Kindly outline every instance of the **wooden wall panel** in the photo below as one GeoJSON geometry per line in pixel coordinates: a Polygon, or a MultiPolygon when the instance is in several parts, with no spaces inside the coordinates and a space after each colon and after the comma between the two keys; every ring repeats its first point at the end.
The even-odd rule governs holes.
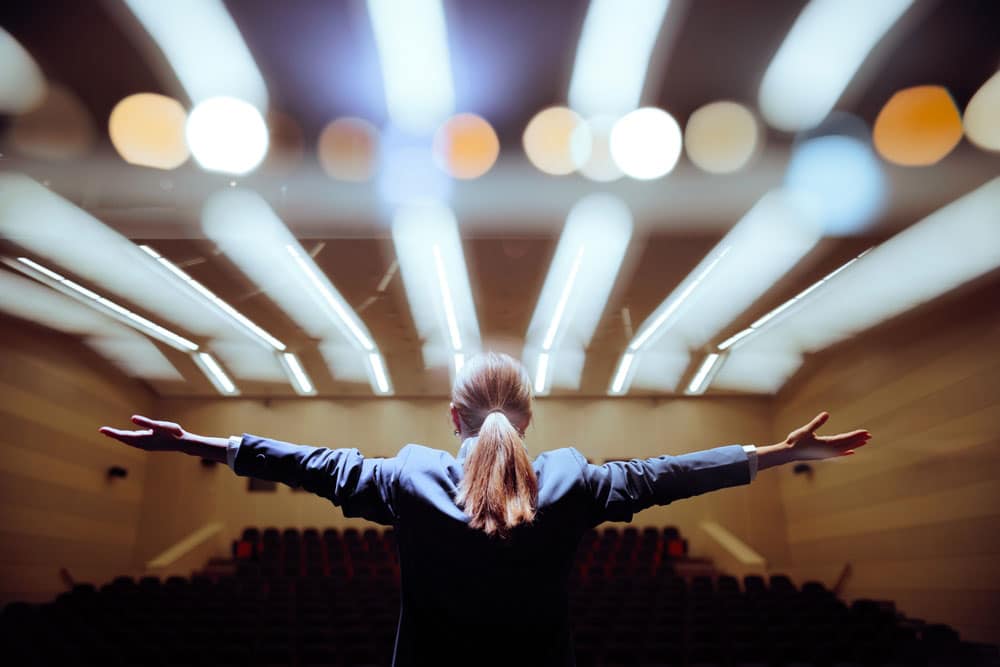
{"type": "Polygon", "coordinates": [[[143,485],[147,453],[111,441],[96,431],[100,425],[152,408],[154,396],[148,388],[123,374],[74,339],[9,318],[0,318],[0,551],[0,605],[13,600],[48,600],[67,588],[58,571],[64,567],[75,580],[103,584],[119,574],[137,574],[133,554],[144,489],[143,485]],[[107,479],[106,470],[116,464],[129,470],[126,478],[107,479]]]}
{"type": "Polygon", "coordinates": [[[829,582],[846,562],[854,569],[844,594],[850,599],[864,597],[894,599],[906,615],[954,625],[967,639],[1000,642],[1000,586],[994,565],[1000,556],[1000,358],[995,352],[1000,345],[1000,282],[994,276],[918,309],[819,356],[775,398],[775,439],[825,409],[832,415],[822,434],[867,427],[873,434],[872,442],[852,457],[814,464],[813,479],[784,469],[777,472],[788,521],[787,534],[791,559],[786,567],[800,578],[817,578],[829,582]]]}

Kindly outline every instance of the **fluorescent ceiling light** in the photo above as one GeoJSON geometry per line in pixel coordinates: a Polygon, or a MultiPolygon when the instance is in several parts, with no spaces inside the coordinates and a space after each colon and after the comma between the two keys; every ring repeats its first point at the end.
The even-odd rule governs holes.
{"type": "Polygon", "coordinates": [[[717,370],[717,363],[721,355],[717,353],[709,353],[691,381],[686,391],[687,395],[696,395],[704,393],[708,385],[709,374],[715,369],[717,370]]]}
{"type": "Polygon", "coordinates": [[[370,351],[374,349],[374,344],[368,334],[363,331],[356,315],[349,308],[343,298],[328,281],[323,279],[317,266],[297,244],[287,244],[284,249],[291,255],[295,262],[323,300],[331,309],[352,334],[363,350],[370,351]]]}
{"type": "Polygon", "coordinates": [[[455,102],[444,12],[440,0],[408,0],[404,3],[393,0],[368,0],[367,4],[381,65],[388,114],[393,123],[405,131],[415,134],[431,133],[454,111],[455,102]]]}
{"type": "Polygon", "coordinates": [[[435,267],[441,293],[442,303],[446,317],[446,321],[453,348],[456,353],[462,351],[461,337],[449,286],[447,280],[443,261],[440,250],[440,246],[435,243],[432,249],[434,257],[435,267]]]}
{"type": "Polygon", "coordinates": [[[46,82],[41,70],[29,53],[4,29],[0,27],[0,113],[19,114],[27,112],[41,104],[46,92],[46,82]]]}
{"type": "Polygon", "coordinates": [[[240,188],[228,188],[210,196],[202,211],[202,223],[206,236],[216,243],[229,259],[311,338],[317,339],[320,350],[335,379],[352,382],[369,382],[376,389],[366,353],[378,351],[373,339],[362,321],[262,197],[252,191],[240,188]]]}
{"type": "Polygon", "coordinates": [[[545,371],[536,368],[536,375],[545,378],[535,394],[543,394],[552,386],[578,388],[587,349],[602,314],[617,276],[633,230],[632,216],[627,206],[619,198],[604,194],[593,194],[583,198],[570,210],[526,334],[523,358],[529,366],[533,363],[546,365],[545,371]]]}
{"type": "Polygon", "coordinates": [[[759,105],[764,116],[771,125],[785,131],[799,131],[815,127],[829,114],[870,52],[911,5],[913,0],[811,0],[799,16],[765,72],[759,92],[759,105]]]}
{"type": "Polygon", "coordinates": [[[684,280],[639,327],[627,351],[641,353],[634,370],[625,380],[624,391],[632,384],[648,389],[671,391],[675,389],[690,359],[689,350],[700,349],[749,307],[808,252],[812,249],[821,236],[822,228],[811,200],[795,191],[775,190],[761,198],[684,280]]]}
{"type": "Polygon", "coordinates": [[[546,383],[548,367],[550,355],[546,352],[543,352],[538,355],[534,388],[535,395],[541,395],[547,391],[547,387],[546,383]]]}
{"type": "Polygon", "coordinates": [[[243,326],[252,336],[255,340],[260,341],[278,351],[285,351],[286,345],[254,323],[176,265],[148,245],[142,244],[140,248],[196,292],[214,306],[243,326]]]}
{"type": "Polygon", "coordinates": [[[400,273],[419,338],[424,342],[422,351],[425,367],[448,367],[455,372],[455,353],[474,354],[480,350],[480,333],[456,220],[448,207],[435,201],[400,206],[392,222],[392,235],[400,273]]]}
{"type": "Polygon", "coordinates": [[[0,311],[68,334],[82,336],[83,342],[113,363],[129,376],[152,380],[183,381],[183,377],[158,348],[145,337],[122,325],[92,307],[38,282],[3,270],[0,274],[0,291],[4,298],[0,300],[0,311]]]}
{"type": "Polygon", "coordinates": [[[635,356],[633,352],[626,352],[619,362],[609,393],[614,394],[622,394],[625,388],[625,382],[635,356]]]}
{"type": "Polygon", "coordinates": [[[381,355],[374,353],[370,353],[368,357],[372,373],[374,377],[374,384],[378,393],[384,395],[390,394],[392,391],[381,355]]]}
{"type": "Polygon", "coordinates": [[[717,386],[748,391],[776,392],[799,367],[804,354],[817,351],[853,336],[947,292],[1000,266],[1000,178],[996,178],[906,229],[863,255],[846,270],[840,271],[820,289],[814,292],[797,307],[765,324],[758,334],[731,351],[727,362],[714,381],[717,386]]]}
{"type": "Polygon", "coordinates": [[[669,6],[669,0],[632,0],[626,3],[619,0],[591,0],[578,44],[568,98],[570,107],[585,116],[601,114],[622,115],[639,106],[652,52],[669,6]]]}
{"type": "Polygon", "coordinates": [[[145,318],[132,311],[25,257],[18,257],[15,262],[3,257],[4,263],[34,278],[123,323],[157,339],[181,351],[190,352],[200,349],[198,344],[145,318]]]}
{"type": "Polygon", "coordinates": [[[779,315],[786,312],[793,306],[800,303],[809,295],[871,251],[874,248],[869,248],[857,256],[836,269],[795,296],[767,313],[753,322],[750,327],[735,334],[718,345],[720,351],[728,349],[738,343],[743,344],[751,335],[755,334],[766,324],[779,315]]]}
{"type": "Polygon", "coordinates": [[[297,356],[289,352],[284,352],[279,354],[279,358],[293,380],[292,384],[296,391],[300,395],[316,395],[316,389],[305,372],[297,356]]]}
{"type": "Polygon", "coordinates": [[[0,235],[22,247],[47,264],[78,275],[94,287],[143,308],[158,319],[202,338],[232,338],[235,332],[245,336],[245,329],[178,281],[164,279],[163,268],[129,239],[35,181],[20,173],[0,173],[0,235]],[[73,242],[53,242],[69,239],[73,242]]]}
{"type": "Polygon", "coordinates": [[[125,5],[129,8],[163,53],[191,101],[195,105],[212,97],[223,96],[235,97],[251,104],[262,113],[267,112],[268,94],[264,80],[236,25],[221,0],[124,0],[125,5]]]}
{"type": "Polygon", "coordinates": [[[202,370],[219,392],[225,395],[238,395],[239,393],[235,385],[215,359],[208,352],[197,352],[192,354],[192,358],[195,362],[202,370]]]}

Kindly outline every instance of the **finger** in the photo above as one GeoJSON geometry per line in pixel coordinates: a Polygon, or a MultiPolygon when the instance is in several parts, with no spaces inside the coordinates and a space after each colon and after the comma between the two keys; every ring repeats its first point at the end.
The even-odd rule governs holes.
{"type": "Polygon", "coordinates": [[[839,448],[849,448],[862,446],[868,442],[871,436],[865,432],[856,432],[816,438],[828,445],[839,448]]]}
{"type": "Polygon", "coordinates": [[[842,456],[847,456],[852,455],[856,452],[852,449],[844,451],[839,455],[842,456]]]}
{"type": "Polygon", "coordinates": [[[829,417],[829,412],[824,411],[820,413],[807,425],[806,430],[812,432],[819,428],[827,421],[829,417]]]}

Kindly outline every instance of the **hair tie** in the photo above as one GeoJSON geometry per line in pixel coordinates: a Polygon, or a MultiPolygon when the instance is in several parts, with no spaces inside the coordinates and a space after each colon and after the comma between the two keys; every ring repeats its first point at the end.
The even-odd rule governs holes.
{"type": "Polygon", "coordinates": [[[501,408],[495,408],[488,411],[487,415],[496,412],[498,412],[502,414],[505,414],[503,409],[501,408]]]}

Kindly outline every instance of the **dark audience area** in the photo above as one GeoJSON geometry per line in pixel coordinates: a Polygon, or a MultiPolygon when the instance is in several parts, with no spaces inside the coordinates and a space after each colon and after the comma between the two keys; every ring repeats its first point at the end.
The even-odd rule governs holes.
{"type": "MultiPolygon", "coordinates": [[[[119,578],[99,586],[80,583],[47,604],[9,603],[2,611],[3,663],[10,665],[249,665],[352,666],[390,664],[399,603],[399,570],[392,530],[247,529],[233,544],[234,574],[218,576],[119,578]]],[[[890,601],[856,600],[848,605],[818,582],[804,582],[800,588],[784,575],[736,577],[689,575],[687,543],[674,527],[645,529],[608,527],[588,533],[580,547],[572,577],[572,606],[579,666],[771,666],[996,665],[997,648],[963,641],[951,627],[905,618],[890,601]]]]}

